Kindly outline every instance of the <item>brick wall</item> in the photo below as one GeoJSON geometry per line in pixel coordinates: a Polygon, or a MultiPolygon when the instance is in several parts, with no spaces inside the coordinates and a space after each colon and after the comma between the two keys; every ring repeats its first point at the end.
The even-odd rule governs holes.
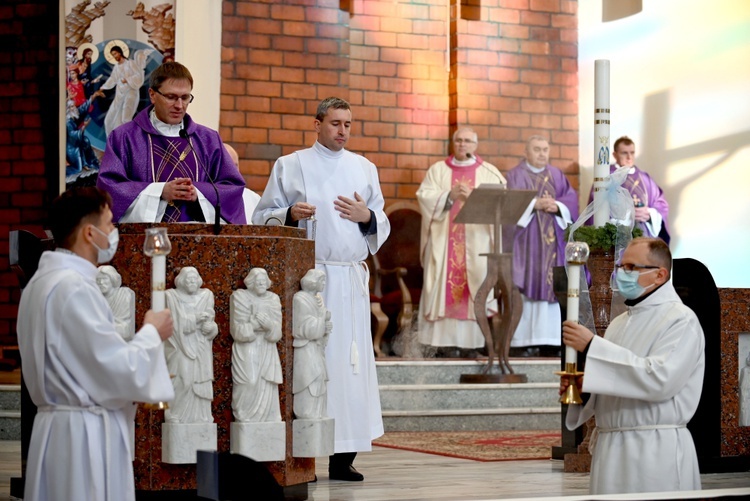
{"type": "Polygon", "coordinates": [[[259,1],[225,1],[221,133],[241,151],[241,167],[250,187],[262,192],[275,157],[310,145],[315,139],[311,123],[316,101],[331,94],[349,99],[353,107],[354,129],[348,148],[369,158],[378,166],[386,204],[399,200],[412,200],[428,166],[447,155],[451,135],[457,126],[470,125],[480,134],[479,154],[502,170],[512,169],[523,155],[525,137],[540,133],[551,139],[551,162],[567,172],[573,184],[578,187],[577,56],[577,2],[573,0],[451,0],[450,5],[443,0],[404,1],[374,0],[346,2],[319,0],[315,3],[286,1],[283,7],[259,1]],[[241,109],[240,103],[246,103],[253,109],[241,109]]]}
{"type": "Polygon", "coordinates": [[[10,230],[43,224],[46,214],[43,209],[58,190],[59,165],[58,24],[58,5],[44,0],[4,0],[0,6],[0,343],[9,344],[8,336],[15,337],[15,322],[20,291],[16,277],[9,269],[8,252],[8,236],[10,230]]]}
{"type": "MultiPolygon", "coordinates": [[[[364,154],[378,165],[386,201],[411,200],[428,166],[448,153],[450,135],[457,125],[472,125],[480,135],[479,154],[505,171],[515,165],[522,154],[524,138],[533,133],[546,134],[552,141],[552,163],[563,168],[577,187],[577,2],[573,0],[450,0],[423,0],[418,3],[404,0],[286,0],[282,2],[225,0],[222,39],[221,136],[239,150],[242,169],[251,188],[261,192],[276,157],[312,144],[315,138],[312,119],[318,101],[335,94],[352,102],[355,122],[349,149],[364,154]]],[[[18,283],[8,267],[8,231],[44,222],[43,208],[56,193],[59,180],[58,4],[44,0],[5,0],[0,7],[0,336],[14,335],[18,296],[18,283]]]]}

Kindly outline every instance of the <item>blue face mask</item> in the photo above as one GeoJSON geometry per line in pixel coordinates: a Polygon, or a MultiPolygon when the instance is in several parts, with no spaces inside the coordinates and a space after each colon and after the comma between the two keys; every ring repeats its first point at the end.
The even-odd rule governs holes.
{"type": "Polygon", "coordinates": [[[654,269],[644,272],[636,272],[635,270],[628,274],[623,268],[618,268],[616,274],[615,280],[619,292],[625,299],[635,299],[639,297],[648,289],[654,286],[656,284],[652,284],[646,287],[641,286],[638,281],[641,274],[647,274],[658,270],[654,269]]]}

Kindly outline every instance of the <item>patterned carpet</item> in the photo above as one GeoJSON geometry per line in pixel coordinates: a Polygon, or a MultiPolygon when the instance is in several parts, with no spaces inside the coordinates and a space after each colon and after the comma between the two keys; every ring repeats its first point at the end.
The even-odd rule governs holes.
{"type": "Polygon", "coordinates": [[[551,458],[551,446],[561,445],[561,432],[553,430],[537,430],[535,431],[473,431],[451,432],[390,432],[375,440],[373,444],[379,446],[478,461],[499,461],[545,459],[551,458]]]}

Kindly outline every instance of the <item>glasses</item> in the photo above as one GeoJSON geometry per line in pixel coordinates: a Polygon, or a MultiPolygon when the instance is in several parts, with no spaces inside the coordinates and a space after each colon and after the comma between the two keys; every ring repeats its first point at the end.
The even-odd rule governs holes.
{"type": "Polygon", "coordinates": [[[627,263],[623,264],[616,265],[616,269],[622,269],[627,274],[631,274],[634,270],[639,269],[656,269],[660,268],[659,266],[649,265],[644,265],[627,263]]]}
{"type": "Polygon", "coordinates": [[[467,144],[471,144],[476,143],[476,141],[469,139],[458,138],[453,141],[459,144],[465,143],[467,144]]]}
{"type": "Polygon", "coordinates": [[[166,94],[161,93],[158,89],[153,89],[156,93],[164,97],[169,104],[176,104],[177,100],[181,100],[185,104],[189,104],[194,100],[194,96],[191,94],[179,96],[174,94],[166,94]]]}

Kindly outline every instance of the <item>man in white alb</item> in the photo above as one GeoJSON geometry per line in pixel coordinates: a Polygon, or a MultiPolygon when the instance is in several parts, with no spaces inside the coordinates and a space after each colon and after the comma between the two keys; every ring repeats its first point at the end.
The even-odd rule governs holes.
{"type": "MultiPolygon", "coordinates": [[[[590,394],[586,405],[569,405],[566,422],[568,429],[575,429],[595,414],[597,427],[594,432],[590,484],[591,494],[610,494],[660,491],[701,490],[700,474],[695,446],[690,432],[686,427],[697,409],[702,391],[705,363],[703,330],[694,312],[682,303],[670,279],[672,259],[667,243],[658,238],[636,238],[626,248],[616,272],[617,285],[629,310],[612,320],[603,337],[596,336],[584,326],[573,321],[563,322],[563,342],[586,354],[585,374],[576,381],[580,390],[590,394]]],[[[560,388],[561,395],[568,386],[568,380],[563,378],[560,388]]]]}
{"type": "Polygon", "coordinates": [[[328,376],[328,414],[335,419],[335,454],[330,457],[329,472],[330,479],[360,481],[364,478],[352,465],[357,451],[371,451],[371,441],[384,433],[370,327],[369,276],[364,261],[369,253],[375,253],[389,236],[390,225],[383,210],[384,202],[375,165],[363,157],[343,149],[350,138],[352,115],[349,103],[333,96],[319,103],[314,123],[318,141],[311,147],[279,158],[274,166],[262,197],[253,216],[253,224],[283,224],[296,227],[301,221],[315,231],[316,268],[326,272],[327,280],[323,294],[324,302],[331,311],[333,327],[326,350],[328,376]]]}

